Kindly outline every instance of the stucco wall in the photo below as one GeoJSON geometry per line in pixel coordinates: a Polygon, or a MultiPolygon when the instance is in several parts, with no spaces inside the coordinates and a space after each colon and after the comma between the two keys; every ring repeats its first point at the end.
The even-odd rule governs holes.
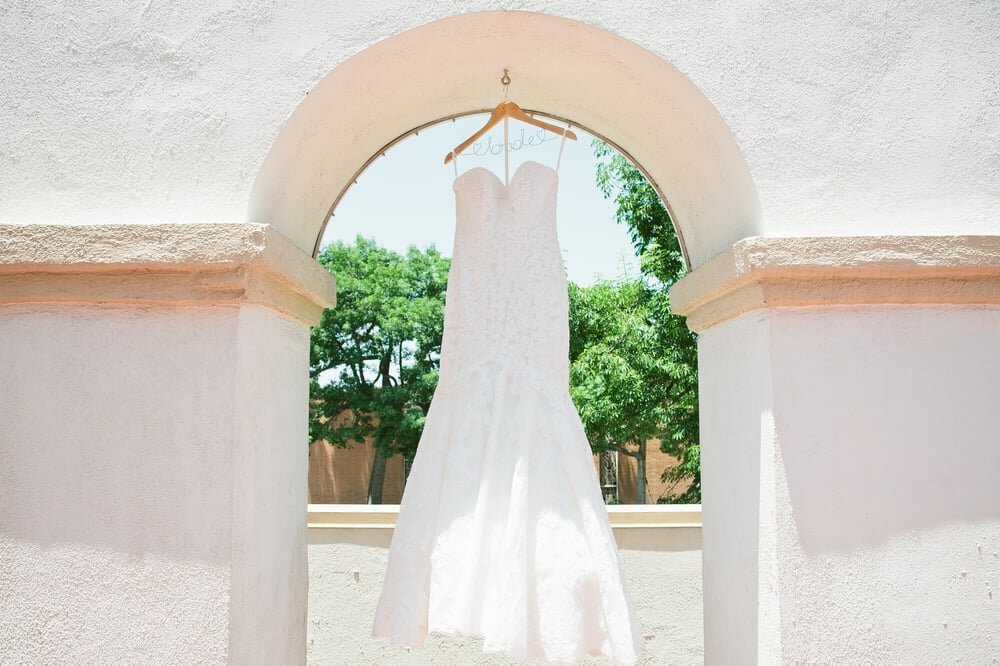
{"type": "MultiPolygon", "coordinates": [[[[759,191],[766,234],[995,233],[1000,191],[1000,122],[996,54],[1000,37],[1000,14],[991,3],[953,3],[933,11],[920,4],[853,2],[821,5],[784,1],[771,3],[642,3],[629,8],[571,0],[517,2],[516,8],[569,17],[621,35],[676,65],[716,106],[742,148],[759,191]]],[[[182,0],[163,4],[107,4],[77,7],[55,3],[8,3],[0,12],[0,76],[5,92],[0,101],[0,176],[1,222],[243,220],[253,178],[285,120],[324,74],[368,45],[409,28],[460,12],[511,7],[504,2],[387,1],[377,3],[271,2],[250,5],[182,0]]],[[[588,74],[566,71],[560,81],[588,74]]]]}
{"type": "Polygon", "coordinates": [[[875,306],[831,309],[790,308],[748,313],[710,328],[700,337],[706,618],[705,663],[736,663],[755,653],[760,663],[988,663],[1000,657],[1000,615],[995,597],[1000,581],[1000,498],[996,476],[1000,466],[1000,307],[875,306]]]}
{"type": "Polygon", "coordinates": [[[229,650],[229,663],[250,664],[301,663],[304,657],[306,606],[308,579],[303,499],[308,496],[308,430],[306,412],[308,401],[308,329],[299,323],[262,307],[243,307],[240,312],[235,383],[236,397],[231,454],[234,459],[233,493],[232,562],[229,650]]]}
{"type": "MultiPolygon", "coordinates": [[[[706,592],[716,627],[734,628],[733,636],[707,634],[706,657],[757,648],[761,661],[988,661],[1000,631],[988,583],[998,580],[994,552],[999,528],[996,406],[1000,322],[994,308],[838,308],[823,313],[778,311],[706,333],[706,592]]],[[[306,345],[267,321],[240,320],[239,308],[5,306],[0,314],[0,646],[14,660],[221,660],[249,648],[224,646],[229,628],[220,618],[240,619],[242,641],[268,629],[274,643],[261,654],[300,661],[304,590],[287,594],[262,578],[285,566],[277,577],[295,588],[303,583],[302,525],[278,520],[305,502],[305,444],[301,457],[239,459],[233,444],[258,446],[281,430],[292,442],[305,419],[293,391],[278,404],[299,413],[301,422],[266,416],[255,422],[271,376],[248,366],[259,354],[277,349],[292,365],[267,367],[286,382],[306,345]],[[253,533],[274,549],[239,552],[241,539],[253,533]],[[271,625],[259,613],[265,601],[284,611],[271,625]],[[237,498],[277,500],[236,513],[237,498]],[[246,489],[267,481],[266,470],[282,477],[258,495],[246,489]],[[225,483],[207,483],[205,470],[222,470],[225,483]]],[[[578,0],[518,3],[519,9],[547,11],[612,31],[678,66],[722,113],[750,165],[767,235],[996,234],[1000,206],[999,14],[991,2],[922,6],[855,1],[819,6],[782,0],[774,3],[643,3],[630,9],[578,0]]],[[[321,3],[247,5],[180,0],[171,4],[63,6],[11,2],[0,9],[0,222],[236,222],[245,218],[252,181],[286,119],[325,73],[368,45],[419,24],[502,2],[321,3]]],[[[74,291],[46,273],[46,298],[74,291]]],[[[564,86],[589,74],[568,66],[558,74],[564,86]]],[[[603,118],[610,137],[629,119],[603,118]]],[[[364,559],[374,551],[348,551],[335,556],[364,559]]],[[[107,281],[122,299],[131,285],[107,281]]]]}
{"type": "Polygon", "coordinates": [[[0,661],[7,663],[224,662],[227,658],[233,493],[232,483],[207,483],[201,470],[214,469],[216,479],[232,478],[234,391],[217,391],[219,381],[234,382],[239,311],[235,308],[174,310],[33,305],[0,307],[0,525],[0,661]]]}
{"type": "Polygon", "coordinates": [[[759,625],[761,618],[761,602],[759,588],[762,582],[758,552],[760,546],[761,504],[761,416],[769,412],[772,398],[768,327],[769,312],[756,312],[725,322],[699,335],[699,389],[701,432],[704,564],[705,568],[705,603],[712,611],[706,615],[706,664],[755,663],[755,657],[761,657],[761,663],[774,663],[766,654],[758,655],[759,625]]]}
{"type": "Polygon", "coordinates": [[[307,328],[263,307],[169,308],[29,304],[0,306],[0,629],[0,663],[285,663],[304,660],[307,565],[305,560],[307,328]]]}
{"type": "MultiPolygon", "coordinates": [[[[481,653],[482,645],[475,640],[432,635],[420,649],[395,648],[369,634],[385,571],[391,529],[310,529],[309,562],[310,578],[308,636],[308,664],[363,666],[374,664],[471,664],[495,665],[515,663],[502,655],[481,653]]],[[[646,648],[639,663],[661,666],[702,664],[701,529],[689,527],[663,528],[617,528],[626,577],[646,639],[646,648]]]]}
{"type": "Polygon", "coordinates": [[[784,659],[801,663],[991,663],[1000,658],[1000,481],[1000,307],[976,309],[942,308],[865,308],[848,311],[777,311],[770,320],[775,432],[773,490],[776,500],[776,545],[781,564],[778,592],[784,659]]]}

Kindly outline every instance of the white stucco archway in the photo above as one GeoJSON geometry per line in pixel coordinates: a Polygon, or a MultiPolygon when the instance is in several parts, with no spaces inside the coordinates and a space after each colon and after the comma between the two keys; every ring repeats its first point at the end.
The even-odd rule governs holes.
{"type": "Polygon", "coordinates": [[[760,208],[754,183],[740,150],[724,120],[699,90],[672,65],[650,52],[614,34],[568,19],[538,13],[501,11],[471,13],[439,20],[404,32],[369,47],[335,68],[312,90],[284,125],[259,171],[250,198],[248,221],[274,225],[306,252],[314,252],[331,207],[373,155],[414,128],[458,114],[490,109],[499,97],[498,76],[508,67],[514,80],[509,95],[524,108],[566,118],[612,141],[643,167],[669,206],[691,268],[697,267],[741,238],[761,234],[760,208]]]}
{"type": "MultiPolygon", "coordinates": [[[[0,660],[27,663],[129,661],[304,664],[309,643],[305,449],[309,328],[333,302],[333,279],[310,255],[330,207],[371,157],[413,128],[495,104],[501,67],[515,76],[510,95],[526,108],[565,118],[611,140],[644,167],[672,211],[694,269],[671,292],[671,304],[699,334],[704,493],[700,564],[674,580],[703,580],[703,594],[644,574],[659,602],[675,589],[693,606],[703,601],[705,663],[989,663],[999,651],[995,581],[1000,580],[1000,446],[1000,353],[1000,119],[995,54],[1000,51],[1000,15],[991,3],[955,3],[942,13],[917,4],[849,2],[828,11],[807,3],[645,3],[629,12],[610,2],[519,0],[517,7],[553,14],[495,11],[497,0],[257,3],[252,7],[178,0],[169,4],[7,3],[0,24],[0,194],[0,438],[4,455],[0,486],[0,660]]],[[[363,662],[369,594],[378,574],[343,577],[342,596],[314,585],[355,619],[332,654],[338,662],[363,662]]],[[[697,656],[701,634],[665,628],[672,610],[652,613],[650,661],[666,662],[680,640],[697,656]]],[[[374,571],[380,557],[367,548],[359,554],[374,571]]]]}

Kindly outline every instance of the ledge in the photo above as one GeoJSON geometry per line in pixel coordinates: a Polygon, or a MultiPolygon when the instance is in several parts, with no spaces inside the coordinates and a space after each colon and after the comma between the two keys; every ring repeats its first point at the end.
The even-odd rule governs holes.
{"type": "Polygon", "coordinates": [[[877,304],[1000,305],[1000,236],[879,236],[803,238],[751,237],[738,242],[677,282],[670,291],[673,311],[686,317],[691,330],[698,332],[749,311],[761,308],[877,304]]]}
{"type": "Polygon", "coordinates": [[[262,305],[312,325],[318,322],[323,310],[335,303],[334,277],[270,225],[236,223],[232,224],[164,224],[58,225],[0,225],[0,305],[34,303],[72,303],[177,306],[226,306],[246,304],[262,305]]]}
{"type": "MultiPolygon", "coordinates": [[[[398,515],[399,505],[309,504],[308,508],[307,529],[393,529],[398,515]]],[[[616,529],[642,528],[701,528],[701,505],[614,505],[607,507],[611,526],[616,529]]]]}

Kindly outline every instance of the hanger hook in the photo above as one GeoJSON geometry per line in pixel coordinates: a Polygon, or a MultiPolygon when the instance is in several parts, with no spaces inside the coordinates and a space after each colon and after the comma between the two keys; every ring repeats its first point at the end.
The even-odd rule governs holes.
{"type": "Polygon", "coordinates": [[[506,68],[503,69],[504,73],[500,80],[500,81],[503,86],[503,91],[504,99],[507,99],[508,88],[511,82],[511,78],[509,76],[509,70],[506,68]]]}

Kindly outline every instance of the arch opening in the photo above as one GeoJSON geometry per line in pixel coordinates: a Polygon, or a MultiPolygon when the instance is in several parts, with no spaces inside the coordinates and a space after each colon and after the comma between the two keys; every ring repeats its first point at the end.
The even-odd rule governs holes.
{"type": "MultiPolygon", "coordinates": [[[[413,135],[438,124],[462,117],[492,113],[492,109],[480,109],[455,114],[424,123],[390,140],[366,160],[335,196],[319,230],[312,252],[313,256],[317,255],[321,248],[321,243],[327,226],[337,207],[347,194],[350,188],[379,157],[384,157],[391,148],[413,135]]],[[[657,193],[673,221],[674,213],[662,190],[650,174],[648,170],[631,155],[611,139],[602,135],[574,120],[535,109],[524,109],[527,114],[541,117],[564,124],[570,124],[574,128],[582,130],[609,145],[629,160],[643,175],[657,193]]],[[[691,264],[682,233],[674,223],[675,229],[686,264],[690,268],[691,264]]]]}
{"type": "MultiPolygon", "coordinates": [[[[452,190],[453,166],[441,164],[442,154],[481,127],[489,112],[427,125],[387,145],[385,152],[374,156],[349,185],[328,222],[319,249],[335,247],[317,257],[334,274],[344,279],[346,313],[330,312],[331,332],[366,321],[356,310],[358,277],[362,283],[381,284],[378,276],[367,271],[363,256],[385,256],[384,262],[407,262],[413,251],[438,250],[446,259],[452,256],[452,240],[456,237],[455,196],[452,190]]],[[[515,173],[524,162],[535,161],[557,168],[561,159],[558,234],[564,269],[570,286],[570,318],[595,304],[594,298],[608,298],[598,285],[615,283],[614,296],[633,300],[636,292],[620,285],[651,279],[650,286],[663,274],[642,273],[640,254],[630,225],[616,219],[619,206],[613,194],[602,190],[596,177],[602,163],[611,170],[610,160],[623,157],[594,149],[589,133],[573,124],[580,141],[563,143],[557,135],[512,122],[509,149],[510,173],[515,173]]],[[[404,465],[411,451],[386,458],[384,475],[373,476],[375,453],[369,441],[364,456],[354,451],[310,457],[312,503],[372,503],[369,483],[386,481],[382,493],[375,493],[382,502],[399,503],[405,481],[404,465]]],[[[614,494],[614,504],[677,502],[695,482],[696,476],[668,481],[661,477],[670,469],[680,472],[687,450],[677,446],[678,454],[663,451],[654,437],[620,455],[623,461],[613,476],[621,478],[620,494],[614,494]]],[[[503,177],[502,129],[497,127],[461,155],[453,175],[484,167],[503,177]]],[[[570,329],[578,351],[603,343],[589,327],[570,329]]],[[[406,383],[400,360],[390,363],[393,387],[406,383]]],[[[351,373],[379,384],[376,365],[351,373]]],[[[627,363],[654,349],[648,348],[623,355],[627,363]]],[[[424,348],[417,332],[406,348],[424,348]]],[[[645,299],[627,301],[638,308],[650,307],[645,299]]],[[[609,318],[603,330],[612,330],[616,322],[609,318]]],[[[341,349],[352,344],[352,340],[342,340],[341,349]]],[[[409,357],[408,366],[422,362],[409,357]]],[[[585,401],[581,408],[594,414],[585,401]]],[[[419,287],[409,284],[401,293],[419,287]]],[[[325,381],[338,381],[330,373],[325,381]]],[[[364,324],[357,330],[363,339],[364,324]]],[[[671,253],[675,266],[679,255],[671,253]]],[[[623,343],[611,347],[624,350],[623,343]]]]}
{"type": "Polygon", "coordinates": [[[508,93],[526,110],[569,122],[608,142],[640,167],[669,209],[689,267],[694,269],[741,238],[761,233],[760,207],[750,172],[726,123],[693,83],[660,57],[614,34],[577,21],[539,13],[491,11],[453,16],[408,30],[368,47],[329,72],[299,105],[277,137],[255,180],[247,215],[249,221],[274,225],[303,250],[314,254],[330,213],[351,183],[371,161],[412,132],[447,119],[483,111],[484,103],[498,100],[498,74],[506,67],[514,80],[508,93]]]}

